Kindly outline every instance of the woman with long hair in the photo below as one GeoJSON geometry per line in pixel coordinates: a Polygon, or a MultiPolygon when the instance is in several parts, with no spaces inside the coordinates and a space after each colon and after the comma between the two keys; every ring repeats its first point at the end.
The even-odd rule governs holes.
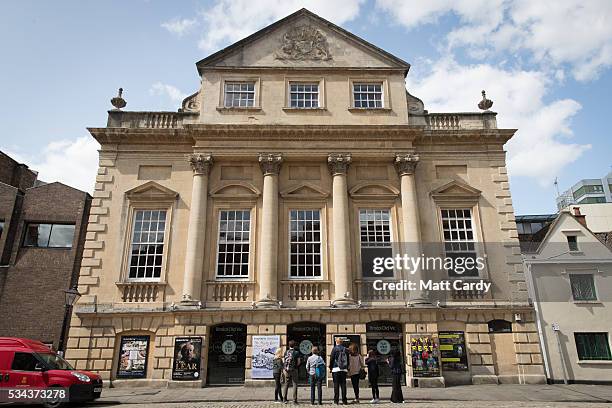
{"type": "Polygon", "coordinates": [[[273,375],[275,382],[275,391],[274,398],[275,402],[279,403],[283,402],[282,390],[281,381],[281,374],[283,367],[283,353],[282,349],[278,346],[274,355],[273,364],[273,375]]]}
{"type": "Polygon", "coordinates": [[[363,358],[359,352],[359,346],[355,343],[351,343],[348,348],[349,349],[348,376],[350,377],[354,392],[355,398],[353,403],[359,403],[359,383],[361,375],[361,371],[364,366],[363,358]]]}

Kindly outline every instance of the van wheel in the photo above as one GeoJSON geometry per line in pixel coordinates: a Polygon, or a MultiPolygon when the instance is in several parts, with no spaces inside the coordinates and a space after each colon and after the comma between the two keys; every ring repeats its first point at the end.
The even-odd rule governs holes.
{"type": "MultiPolygon", "coordinates": [[[[60,407],[64,404],[63,403],[60,398],[56,398],[58,399],[50,399],[44,402],[43,405],[44,408],[56,408],[60,407]]],[[[61,388],[60,386],[51,386],[50,389],[54,389],[61,388]]]]}

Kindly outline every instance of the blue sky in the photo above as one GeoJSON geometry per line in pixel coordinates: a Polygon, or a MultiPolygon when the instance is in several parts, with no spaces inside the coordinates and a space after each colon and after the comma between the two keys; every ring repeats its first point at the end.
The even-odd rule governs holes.
{"type": "Polygon", "coordinates": [[[129,110],[177,110],[183,97],[197,89],[199,82],[194,62],[303,6],[413,64],[407,80],[408,91],[422,99],[429,111],[474,111],[482,88],[495,103],[499,126],[520,129],[507,147],[514,206],[517,214],[554,212],[555,191],[552,182],[557,176],[562,191],[581,178],[600,178],[612,169],[612,143],[607,126],[612,115],[609,99],[612,89],[612,2],[565,0],[535,2],[524,0],[347,0],[325,1],[270,0],[158,1],[133,0],[96,2],[68,1],[47,2],[37,1],[4,2],[0,16],[0,47],[2,58],[0,81],[0,117],[3,127],[0,139],[0,148],[40,172],[39,178],[46,181],[58,180],[82,189],[92,190],[97,159],[96,146],[85,127],[105,126],[109,101],[122,86],[129,110]]]}

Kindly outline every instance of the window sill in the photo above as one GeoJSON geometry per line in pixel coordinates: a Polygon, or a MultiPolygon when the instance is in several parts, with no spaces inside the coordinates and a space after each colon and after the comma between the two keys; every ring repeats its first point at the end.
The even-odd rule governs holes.
{"type": "Polygon", "coordinates": [[[577,305],[591,305],[595,304],[602,305],[603,303],[599,300],[574,300],[571,302],[577,305]]]}
{"type": "Polygon", "coordinates": [[[217,109],[216,110],[220,112],[257,112],[262,110],[262,108],[260,107],[229,107],[219,106],[215,108],[217,109]]]}
{"type": "Polygon", "coordinates": [[[323,107],[312,108],[300,107],[283,107],[282,110],[288,112],[316,112],[327,111],[327,108],[323,107]]]}
{"type": "Polygon", "coordinates": [[[381,108],[366,108],[350,107],[349,106],[348,111],[354,113],[367,113],[371,112],[382,113],[388,113],[392,111],[392,109],[383,107],[381,108]]]}
{"type": "Polygon", "coordinates": [[[577,363],[580,364],[586,364],[605,365],[612,365],[612,359],[610,360],[578,360],[577,363]]]}

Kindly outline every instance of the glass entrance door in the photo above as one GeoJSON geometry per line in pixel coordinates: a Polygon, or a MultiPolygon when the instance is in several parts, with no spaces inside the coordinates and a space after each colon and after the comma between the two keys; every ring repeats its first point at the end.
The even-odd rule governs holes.
{"type": "MultiPolygon", "coordinates": [[[[367,350],[376,350],[380,375],[379,380],[379,385],[391,385],[392,381],[392,377],[389,366],[385,360],[390,357],[393,351],[399,350],[403,362],[405,365],[405,359],[403,343],[403,337],[401,324],[387,321],[378,321],[366,323],[366,338],[367,350]]],[[[402,378],[402,384],[405,385],[405,375],[402,378]]]]}

